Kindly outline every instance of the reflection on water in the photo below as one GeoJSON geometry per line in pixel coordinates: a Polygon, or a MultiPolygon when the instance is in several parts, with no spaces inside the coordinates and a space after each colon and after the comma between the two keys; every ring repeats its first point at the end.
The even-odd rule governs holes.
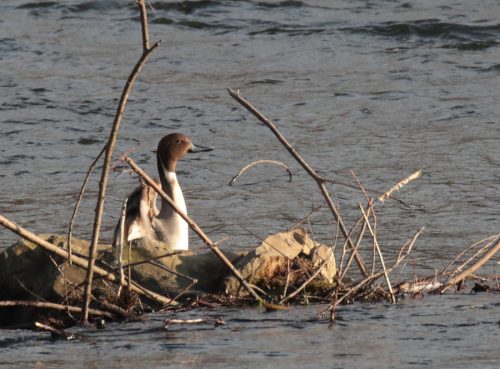
{"type": "MultiPolygon", "coordinates": [[[[499,46],[498,5],[496,1],[473,2],[421,1],[417,3],[400,1],[197,1],[152,1],[151,38],[164,40],[142,73],[128,104],[116,153],[128,151],[147,172],[156,173],[153,151],[160,136],[178,130],[217,150],[179,163],[179,178],[185,191],[190,214],[215,241],[229,236],[223,247],[238,250],[253,245],[269,233],[285,229],[322,201],[314,184],[269,133],[227,95],[226,87],[236,88],[279,125],[283,133],[321,174],[350,183],[352,169],[368,189],[383,191],[421,167],[425,174],[398,194],[410,207],[392,201],[378,208],[378,238],[388,258],[422,225],[427,226],[404,273],[432,273],[433,268],[443,266],[468,243],[499,231],[498,205],[500,201],[500,135],[498,94],[499,46]],[[286,174],[269,165],[247,172],[233,187],[226,185],[242,166],[259,159],[282,160],[295,173],[291,184],[286,174]]],[[[35,1],[3,0],[0,5],[3,16],[0,25],[0,121],[0,212],[36,232],[64,233],[81,183],[88,166],[105,142],[124,81],[141,51],[137,11],[133,1],[35,1]]],[[[323,323],[307,323],[300,329],[274,323],[254,337],[247,323],[233,335],[237,322],[217,331],[219,348],[206,347],[199,330],[176,333],[153,332],[140,333],[114,358],[126,366],[137,356],[137,345],[157,350],[148,354],[161,366],[167,352],[177,364],[197,366],[192,351],[210,353],[202,356],[208,366],[229,366],[228,353],[242,361],[241,366],[271,362],[271,358],[287,364],[315,365],[300,361],[298,339],[289,343],[290,332],[309,341],[301,350],[330,345],[317,359],[328,367],[344,367],[343,362],[382,360],[384,349],[414,348],[400,366],[469,367],[474,356],[471,336],[444,343],[447,352],[461,350],[457,360],[439,355],[442,335],[434,342],[432,337],[440,329],[419,330],[426,340],[391,341],[391,333],[382,334],[386,320],[364,318],[362,309],[386,309],[392,313],[398,330],[415,319],[407,309],[411,303],[396,307],[354,307],[351,313],[359,318],[360,329],[371,329],[378,339],[354,342],[356,335],[337,329],[329,332],[323,323]],[[266,334],[273,331],[283,349],[271,349],[266,334]],[[157,347],[154,337],[174,337],[157,347]]],[[[111,178],[102,237],[109,240],[124,196],[138,183],[126,173],[111,178]]],[[[60,343],[50,344],[28,333],[8,334],[15,350],[27,343],[33,355],[28,361],[69,346],[60,343]]],[[[336,199],[348,224],[358,217],[357,205],[365,199],[358,191],[335,185],[336,199]]],[[[86,197],[77,224],[77,236],[89,238],[97,189],[97,174],[86,197]]],[[[334,241],[336,229],[326,208],[310,217],[315,239],[329,243],[334,241]]],[[[97,332],[93,340],[84,338],[83,345],[106,348],[106,333],[97,332]]],[[[18,238],[2,228],[0,235],[1,249],[18,238]]],[[[425,314],[443,303],[441,299],[417,306],[425,314]]],[[[111,334],[119,335],[135,327],[143,332],[143,325],[114,327],[111,334]]],[[[75,366],[73,357],[62,356],[59,364],[75,366]]],[[[486,310],[474,309],[474,314],[488,322],[486,310]]],[[[238,319],[240,312],[224,312],[238,319]]],[[[474,358],[482,364],[482,350],[474,358]]]]}

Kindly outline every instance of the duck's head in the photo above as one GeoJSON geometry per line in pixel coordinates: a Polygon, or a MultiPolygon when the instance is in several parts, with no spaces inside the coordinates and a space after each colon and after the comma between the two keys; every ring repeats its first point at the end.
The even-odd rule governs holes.
{"type": "Polygon", "coordinates": [[[158,165],[162,167],[163,169],[171,172],[175,172],[176,162],[189,153],[202,152],[214,150],[212,148],[204,147],[193,144],[193,143],[189,137],[180,133],[173,133],[163,137],[158,144],[157,153],[158,165]]]}

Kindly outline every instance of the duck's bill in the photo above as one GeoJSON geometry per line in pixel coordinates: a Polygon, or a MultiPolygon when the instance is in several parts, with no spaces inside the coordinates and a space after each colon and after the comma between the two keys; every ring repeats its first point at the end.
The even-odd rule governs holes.
{"type": "Polygon", "coordinates": [[[188,152],[190,153],[194,153],[203,152],[212,151],[213,149],[214,148],[199,146],[200,145],[195,145],[193,144],[191,148],[190,148],[188,152]]]}

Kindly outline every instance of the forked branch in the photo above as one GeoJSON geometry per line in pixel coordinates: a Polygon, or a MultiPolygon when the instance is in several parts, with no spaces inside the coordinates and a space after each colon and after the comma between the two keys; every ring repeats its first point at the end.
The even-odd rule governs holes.
{"type": "MultiPolygon", "coordinates": [[[[318,186],[336,221],[339,225],[340,229],[348,244],[350,249],[354,251],[355,247],[350,237],[347,229],[342,218],[331,197],[326,186],[327,180],[316,173],[316,172],[300,155],[280,132],[274,123],[266,117],[248,101],[242,97],[239,93],[229,88],[229,94],[272,131],[273,133],[286,149],[297,161],[310,176],[314,179],[318,186]]],[[[368,275],[365,264],[359,253],[355,252],[355,258],[356,262],[363,276],[367,277],[368,275]]]]}

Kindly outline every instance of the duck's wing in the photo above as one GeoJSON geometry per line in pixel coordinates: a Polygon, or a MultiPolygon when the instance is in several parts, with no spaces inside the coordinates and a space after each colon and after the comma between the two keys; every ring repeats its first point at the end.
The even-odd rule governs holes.
{"type": "MultiPolygon", "coordinates": [[[[125,217],[125,222],[124,237],[128,242],[139,238],[151,236],[152,228],[151,223],[153,218],[157,216],[159,212],[156,205],[157,195],[156,191],[143,182],[127,197],[127,207],[125,217]]],[[[120,228],[120,221],[115,228],[113,245],[116,245],[119,236],[120,228]]]]}

